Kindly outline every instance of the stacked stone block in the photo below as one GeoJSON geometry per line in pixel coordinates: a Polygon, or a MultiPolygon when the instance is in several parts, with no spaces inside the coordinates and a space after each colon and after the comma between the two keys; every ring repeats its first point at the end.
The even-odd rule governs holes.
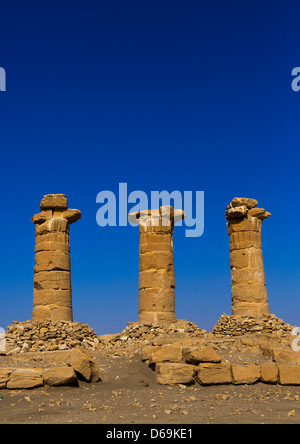
{"type": "Polygon", "coordinates": [[[36,228],[35,264],[34,271],[33,320],[40,320],[49,319],[53,321],[73,321],[72,306],[71,271],[70,258],[70,225],[80,219],[81,215],[79,210],[68,209],[68,204],[66,196],[62,194],[56,194],[54,195],[46,195],[41,202],[40,206],[41,212],[31,219],[36,228]]]}
{"type": "Polygon", "coordinates": [[[256,200],[247,198],[234,198],[227,208],[226,215],[228,232],[230,237],[230,256],[231,278],[232,310],[232,314],[243,316],[247,315],[258,316],[269,313],[269,307],[266,286],[261,241],[261,231],[262,221],[272,215],[263,209],[256,208],[258,203],[256,200]]]}
{"type": "Polygon", "coordinates": [[[177,221],[182,220],[185,216],[183,210],[175,210],[170,206],[164,206],[157,210],[148,210],[130,214],[129,217],[130,222],[139,224],[140,236],[139,259],[139,322],[170,323],[176,321],[175,308],[175,283],[174,266],[173,243],[173,234],[174,226],[177,221]]]}

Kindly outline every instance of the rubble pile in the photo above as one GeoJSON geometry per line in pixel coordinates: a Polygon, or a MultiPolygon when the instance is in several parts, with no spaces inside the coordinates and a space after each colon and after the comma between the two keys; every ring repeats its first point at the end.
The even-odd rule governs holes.
{"type": "Polygon", "coordinates": [[[13,353],[35,351],[46,351],[65,350],[73,348],[80,345],[93,348],[98,347],[99,340],[94,330],[86,324],[78,322],[56,321],[44,320],[40,321],[36,320],[29,320],[24,322],[14,321],[12,325],[8,326],[5,336],[6,342],[6,352],[13,353]]]}
{"type": "Polygon", "coordinates": [[[272,314],[267,314],[260,316],[243,316],[222,314],[222,315],[211,332],[218,337],[225,336],[241,336],[247,334],[252,334],[267,333],[281,335],[290,333],[295,328],[286,323],[281,319],[272,314]]]}
{"type": "Polygon", "coordinates": [[[99,336],[100,342],[100,347],[111,348],[118,346],[125,347],[130,344],[146,343],[155,340],[153,339],[168,337],[169,339],[174,338],[182,338],[187,336],[196,337],[205,337],[206,331],[201,329],[195,324],[186,320],[177,320],[170,324],[160,324],[148,322],[143,323],[133,322],[128,322],[126,328],[120,333],[112,335],[107,335],[99,336]]]}

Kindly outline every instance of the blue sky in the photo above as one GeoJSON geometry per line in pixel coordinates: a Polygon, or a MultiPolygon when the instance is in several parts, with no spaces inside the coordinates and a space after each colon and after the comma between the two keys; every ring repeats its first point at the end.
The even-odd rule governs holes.
{"type": "Polygon", "coordinates": [[[299,126],[300,94],[291,89],[291,69],[300,65],[299,22],[300,5],[298,1],[271,0],[244,2],[237,0],[195,1],[117,1],[65,0],[23,1],[13,0],[1,5],[0,32],[0,65],[7,73],[7,92],[0,92],[1,218],[0,292],[1,308],[0,325],[5,327],[13,321],[30,319],[32,311],[34,252],[34,227],[30,220],[39,210],[39,202],[46,193],[65,193],[70,207],[82,210],[82,219],[71,227],[71,249],[74,320],[89,323],[100,334],[118,332],[138,317],[138,229],[131,227],[100,228],[96,223],[96,196],[102,190],[111,190],[117,194],[120,181],[128,183],[128,191],[141,190],[149,194],[153,190],[205,191],[205,231],[201,238],[185,238],[183,226],[174,229],[177,317],[191,320],[209,331],[223,312],[231,313],[228,236],[224,216],[226,205],[236,196],[253,197],[273,215],[263,223],[262,239],[267,286],[271,311],[294,325],[300,325],[299,192],[299,126]]]}

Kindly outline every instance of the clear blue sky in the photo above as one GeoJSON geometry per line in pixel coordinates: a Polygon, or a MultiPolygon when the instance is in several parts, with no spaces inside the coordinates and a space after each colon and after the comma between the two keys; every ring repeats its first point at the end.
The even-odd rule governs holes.
{"type": "Polygon", "coordinates": [[[13,321],[30,319],[32,311],[34,252],[34,226],[29,220],[39,209],[39,202],[46,193],[65,193],[70,207],[82,210],[82,219],[71,227],[73,303],[75,320],[88,323],[100,334],[118,332],[138,317],[138,229],[132,227],[100,228],[96,223],[96,195],[102,190],[118,191],[119,182],[127,182],[129,190],[205,191],[205,232],[201,238],[185,238],[183,227],[175,229],[176,313],[179,318],[186,318],[210,330],[223,312],[231,313],[228,236],[224,216],[226,206],[234,196],[253,197],[273,215],[263,223],[262,239],[268,293],[271,311],[294,325],[300,326],[299,159],[299,128],[300,94],[291,90],[291,70],[300,64],[299,1],[270,0],[246,2],[238,0],[133,1],[71,0],[12,0],[1,5],[0,30],[0,64],[7,72],[7,92],[0,92],[0,114],[1,186],[0,325],[4,327],[13,321]]]}

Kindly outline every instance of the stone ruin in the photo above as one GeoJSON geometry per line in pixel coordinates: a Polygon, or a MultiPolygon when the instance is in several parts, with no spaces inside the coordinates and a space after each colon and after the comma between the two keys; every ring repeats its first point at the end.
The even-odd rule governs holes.
{"type": "Polygon", "coordinates": [[[53,321],[68,321],[72,322],[73,318],[72,301],[71,275],[70,252],[70,225],[81,218],[81,212],[77,210],[68,209],[68,204],[66,196],[62,194],[51,194],[45,196],[42,200],[40,206],[41,212],[35,215],[31,220],[35,224],[36,230],[35,263],[34,271],[33,320],[42,320],[49,319],[53,321]]]}
{"type": "Polygon", "coordinates": [[[0,368],[0,388],[29,388],[45,385],[73,385],[80,378],[94,383],[101,378],[99,368],[89,351],[100,350],[110,353],[125,353],[139,346],[142,360],[156,372],[156,379],[159,384],[192,384],[196,382],[202,385],[223,384],[252,384],[259,381],[272,384],[291,385],[300,385],[300,352],[291,349],[294,328],[269,312],[269,308],[264,271],[261,240],[261,223],[271,215],[263,209],[257,208],[257,201],[249,198],[234,198],[226,210],[227,225],[229,236],[232,297],[232,315],[223,314],[211,333],[202,330],[192,323],[184,320],[177,320],[175,313],[175,285],[173,243],[173,229],[177,221],[184,219],[185,215],[182,210],[175,210],[170,206],[162,207],[158,210],[142,211],[128,215],[130,222],[138,224],[140,233],[139,262],[139,321],[131,324],[120,334],[98,336],[87,324],[73,323],[70,257],[70,224],[77,221],[81,215],[80,210],[69,210],[66,195],[46,195],[41,203],[41,212],[33,217],[32,221],[36,226],[36,238],[34,280],[33,321],[15,322],[7,330],[8,355],[12,356],[13,362],[38,362],[39,367],[44,363],[44,369],[0,368]]]}
{"type": "Polygon", "coordinates": [[[265,210],[260,208],[256,208],[258,203],[255,199],[245,198],[234,198],[227,207],[226,214],[228,232],[230,237],[229,241],[230,245],[231,288],[232,300],[232,315],[261,315],[269,313],[269,308],[264,269],[261,240],[261,228],[263,220],[271,216],[271,214],[265,210]]]}
{"type": "Polygon", "coordinates": [[[170,206],[164,206],[157,209],[129,214],[130,222],[139,224],[140,237],[139,256],[139,323],[149,322],[158,323],[171,323],[176,320],[175,309],[175,281],[174,266],[173,243],[173,235],[174,225],[179,221],[185,218],[185,213],[181,210],[175,210],[170,206]]]}

